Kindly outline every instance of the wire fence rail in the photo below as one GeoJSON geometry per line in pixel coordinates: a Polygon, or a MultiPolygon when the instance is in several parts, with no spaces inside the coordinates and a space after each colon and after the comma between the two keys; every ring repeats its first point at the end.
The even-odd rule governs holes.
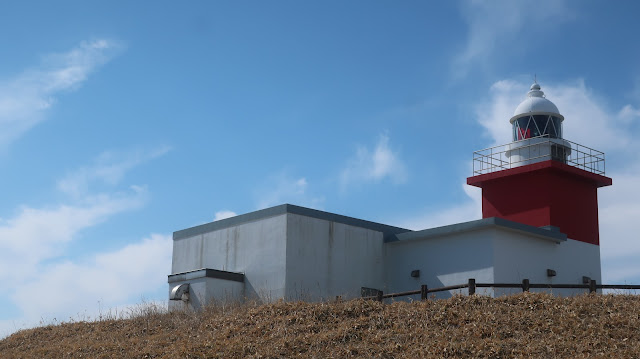
{"type": "Polygon", "coordinates": [[[599,289],[625,289],[627,290],[640,289],[640,285],[623,285],[597,284],[595,280],[590,280],[588,284],[557,284],[535,283],[530,283],[529,279],[525,279],[520,283],[477,283],[475,279],[470,278],[467,283],[435,288],[430,288],[426,285],[421,285],[419,290],[401,292],[384,294],[382,290],[374,290],[376,295],[364,295],[364,293],[371,293],[372,289],[363,287],[361,291],[363,299],[368,299],[380,301],[384,299],[408,296],[417,295],[421,295],[421,300],[427,300],[430,293],[434,293],[468,288],[468,295],[474,295],[477,288],[511,288],[520,289],[524,292],[528,292],[531,289],[586,289],[591,293],[595,293],[599,289]]]}

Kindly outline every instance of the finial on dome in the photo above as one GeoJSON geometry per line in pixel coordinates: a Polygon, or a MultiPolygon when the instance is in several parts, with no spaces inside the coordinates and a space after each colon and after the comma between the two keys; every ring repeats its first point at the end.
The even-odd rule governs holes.
{"type": "Polygon", "coordinates": [[[534,79],[534,83],[531,86],[526,98],[518,106],[514,112],[514,116],[510,120],[511,124],[516,119],[522,115],[541,114],[552,114],[564,120],[564,117],[559,112],[558,108],[549,100],[545,96],[545,95],[537,81],[537,75],[534,79]]]}
{"type": "Polygon", "coordinates": [[[535,75],[534,76],[534,84],[531,85],[530,90],[527,95],[529,96],[527,97],[545,97],[543,91],[541,91],[541,87],[540,86],[537,82],[535,75]]]}

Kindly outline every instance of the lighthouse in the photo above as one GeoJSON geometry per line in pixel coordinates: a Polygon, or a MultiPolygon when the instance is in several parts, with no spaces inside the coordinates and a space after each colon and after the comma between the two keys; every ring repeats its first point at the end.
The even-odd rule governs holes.
{"type": "MultiPolygon", "coordinates": [[[[474,175],[466,179],[468,184],[482,189],[482,219],[419,230],[412,230],[288,204],[268,208],[173,232],[172,270],[168,277],[170,308],[199,308],[211,301],[239,301],[249,298],[261,302],[280,300],[333,300],[338,296],[345,299],[373,293],[400,293],[422,288],[445,288],[467,283],[471,277],[480,283],[520,283],[525,279],[538,284],[601,282],[597,190],[613,182],[605,174],[604,153],[567,140],[563,128],[564,117],[556,106],[546,97],[539,84],[534,83],[511,117],[503,125],[512,127],[512,143],[474,152],[474,175]]],[[[509,288],[485,288],[482,294],[495,296],[513,293],[509,288]]],[[[581,293],[583,289],[556,289],[553,294],[569,295],[581,293]]],[[[452,290],[437,295],[445,296],[457,294],[452,290]]]]}
{"type": "Polygon", "coordinates": [[[540,85],[536,82],[531,87],[525,99],[518,106],[509,121],[512,127],[512,143],[474,152],[474,176],[467,178],[467,184],[482,188],[482,218],[497,217],[537,227],[556,229],[567,235],[568,239],[599,246],[598,208],[597,193],[598,188],[611,185],[613,180],[605,175],[604,153],[564,139],[563,126],[564,118],[555,104],[545,97],[540,85]]]}

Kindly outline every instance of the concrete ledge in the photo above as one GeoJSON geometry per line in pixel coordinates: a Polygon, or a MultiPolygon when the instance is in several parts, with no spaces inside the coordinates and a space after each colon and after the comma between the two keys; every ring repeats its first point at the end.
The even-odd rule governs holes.
{"type": "Polygon", "coordinates": [[[239,282],[244,282],[245,277],[244,273],[234,272],[225,271],[206,268],[196,270],[173,274],[168,276],[168,283],[181,282],[197,279],[204,278],[211,278],[220,279],[239,282]]]}
{"type": "Polygon", "coordinates": [[[567,235],[559,231],[556,227],[547,229],[535,227],[512,221],[496,217],[492,217],[473,221],[467,222],[429,229],[398,234],[391,240],[388,243],[400,242],[410,240],[425,239],[455,234],[487,228],[497,228],[517,232],[542,239],[549,240],[559,244],[567,240],[567,235]]]}
{"type": "Polygon", "coordinates": [[[561,171],[577,177],[583,180],[594,183],[599,187],[609,186],[612,185],[612,179],[603,175],[593,173],[577,167],[553,160],[544,161],[516,167],[478,175],[467,178],[467,184],[476,187],[482,188],[484,182],[491,181],[509,176],[520,175],[538,171],[561,171]]]}
{"type": "Polygon", "coordinates": [[[385,237],[405,232],[410,232],[410,230],[355,218],[317,210],[288,204],[281,205],[260,210],[197,226],[177,231],[173,233],[173,240],[177,240],[194,236],[259,220],[289,213],[340,223],[382,232],[385,237]]]}

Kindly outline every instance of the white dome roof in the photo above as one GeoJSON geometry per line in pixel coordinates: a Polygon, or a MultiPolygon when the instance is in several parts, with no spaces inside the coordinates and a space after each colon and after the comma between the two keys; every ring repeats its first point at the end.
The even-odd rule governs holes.
{"type": "Polygon", "coordinates": [[[524,114],[533,113],[551,113],[555,114],[560,115],[559,111],[555,104],[550,101],[544,97],[544,92],[540,90],[540,86],[535,82],[531,87],[526,99],[521,103],[518,106],[514,112],[514,117],[524,114]]]}

